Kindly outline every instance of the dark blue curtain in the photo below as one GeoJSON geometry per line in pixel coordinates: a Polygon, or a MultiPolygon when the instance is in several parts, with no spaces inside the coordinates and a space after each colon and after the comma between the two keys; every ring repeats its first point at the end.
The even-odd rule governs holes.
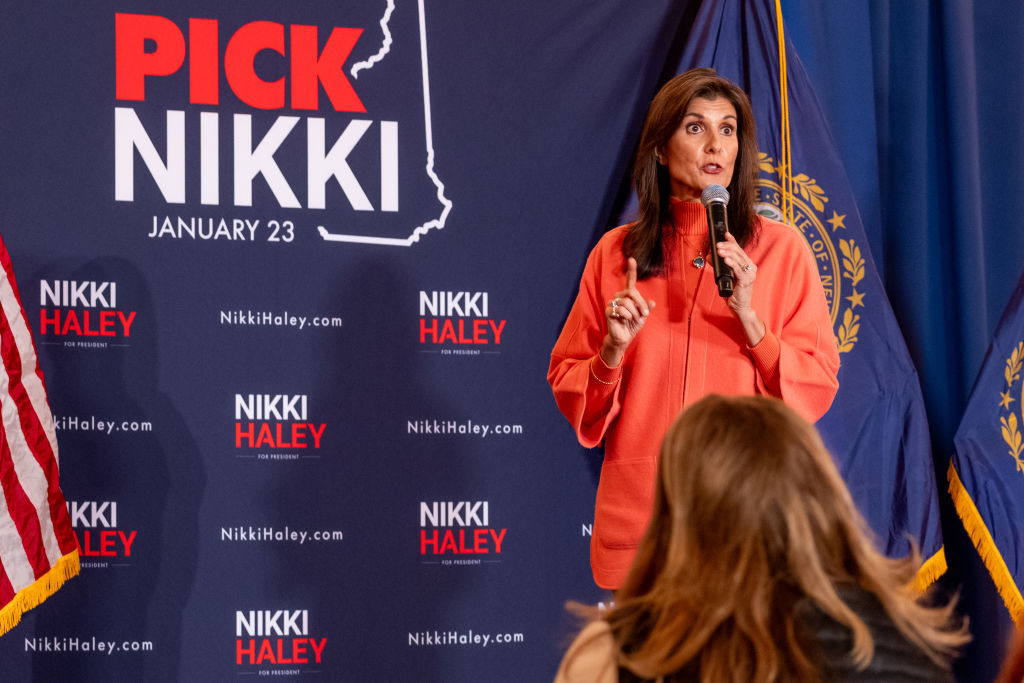
{"type": "MultiPolygon", "coordinates": [[[[816,3],[809,0],[793,0],[783,5],[790,35],[822,101],[854,186],[873,252],[921,378],[940,481],[944,481],[955,432],[993,331],[1020,275],[1024,253],[1024,233],[1017,224],[1024,200],[1018,189],[1024,178],[1024,137],[1015,121],[1024,99],[1019,67],[1024,61],[1024,5],[993,0],[920,2],[816,3]]],[[[975,642],[957,670],[961,681],[991,681],[1011,627],[1008,614],[945,499],[944,526],[950,570],[945,584],[961,588],[963,604],[971,619],[975,642]]]]}

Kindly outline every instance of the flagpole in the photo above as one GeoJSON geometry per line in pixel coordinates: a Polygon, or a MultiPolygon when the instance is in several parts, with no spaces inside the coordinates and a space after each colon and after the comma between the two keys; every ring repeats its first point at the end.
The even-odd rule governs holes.
{"type": "Polygon", "coordinates": [[[792,175],[791,152],[788,101],[788,87],[786,57],[783,21],[781,6],[781,0],[775,0],[779,58],[780,120],[781,129],[780,134],[780,162],[783,168],[779,175],[782,181],[782,210],[786,224],[794,225],[792,193],[792,175]]]}

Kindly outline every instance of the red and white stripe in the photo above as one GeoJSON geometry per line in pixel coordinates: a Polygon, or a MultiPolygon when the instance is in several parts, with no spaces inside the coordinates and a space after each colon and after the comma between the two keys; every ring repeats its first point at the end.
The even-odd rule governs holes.
{"type": "Polygon", "coordinates": [[[5,246],[0,242],[0,355],[4,364],[0,373],[0,514],[0,617],[0,635],[17,623],[22,613],[45,599],[70,575],[77,573],[77,543],[71,527],[66,501],[59,487],[59,462],[54,420],[49,406],[32,336],[18,293],[11,262],[5,246]],[[61,566],[61,576],[52,576],[64,556],[72,555],[73,571],[61,566]]]}

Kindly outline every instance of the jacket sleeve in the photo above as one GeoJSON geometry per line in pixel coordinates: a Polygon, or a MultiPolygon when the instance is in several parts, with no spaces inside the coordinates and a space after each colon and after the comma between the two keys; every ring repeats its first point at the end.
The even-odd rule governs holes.
{"type": "Polygon", "coordinates": [[[559,409],[574,428],[581,445],[590,448],[599,445],[609,426],[620,410],[619,394],[621,390],[622,363],[618,368],[607,368],[599,354],[605,333],[604,306],[601,285],[601,275],[604,269],[600,243],[590,254],[582,277],[578,294],[552,352],[547,377],[559,409]]]}
{"type": "Polygon", "coordinates": [[[780,307],[766,319],[766,337],[750,351],[758,370],[757,388],[760,392],[779,397],[810,421],[817,421],[828,411],[838,390],[839,355],[823,287],[811,252],[800,242],[789,247],[783,275],[770,284],[768,304],[780,307]]]}

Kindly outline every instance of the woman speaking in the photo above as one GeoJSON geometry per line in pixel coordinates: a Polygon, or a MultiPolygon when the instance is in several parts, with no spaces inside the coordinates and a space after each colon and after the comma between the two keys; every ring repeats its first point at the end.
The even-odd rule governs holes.
{"type": "Polygon", "coordinates": [[[695,69],[671,79],[655,96],[647,115],[634,168],[634,184],[639,203],[638,221],[609,231],[590,253],[574,304],[552,352],[548,376],[558,406],[574,428],[581,444],[589,448],[605,442],[605,455],[597,494],[591,549],[591,564],[595,581],[601,588],[619,588],[650,516],[660,440],[681,409],[708,394],[747,395],[762,394],[780,398],[812,422],[826,413],[837,391],[838,353],[823,289],[809,248],[796,229],[758,216],[753,209],[758,157],[755,128],[749,99],[742,90],[710,69],[695,69]],[[710,244],[702,193],[712,184],[728,190],[728,231],[724,240],[710,244]],[[710,265],[712,248],[735,275],[731,297],[721,297],[710,265]]]}

